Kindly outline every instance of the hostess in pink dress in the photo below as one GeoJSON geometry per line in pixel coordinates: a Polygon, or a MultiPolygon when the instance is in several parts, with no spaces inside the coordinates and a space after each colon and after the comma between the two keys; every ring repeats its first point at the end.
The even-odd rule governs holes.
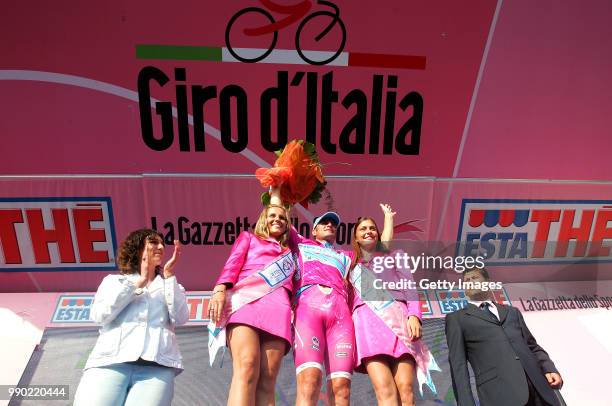
{"type": "MultiPolygon", "coordinates": [[[[287,342],[287,352],[291,344],[291,315],[290,294],[292,287],[292,277],[288,279],[282,286],[260,298],[243,306],[229,316],[227,325],[236,324],[242,324],[247,325],[274,336],[281,338],[287,342]]],[[[229,257],[215,285],[226,284],[229,289],[239,281],[261,270],[289,248],[283,248],[274,238],[262,239],[247,231],[243,231],[236,240],[233,246],[229,257]]]]}
{"type": "MultiPolygon", "coordinates": [[[[407,354],[415,355],[397,336],[366,304],[360,296],[358,291],[353,289],[352,309],[356,344],[355,370],[366,374],[364,359],[379,355],[386,355],[397,359],[407,354]]],[[[417,291],[412,289],[404,290],[388,290],[396,302],[400,303],[404,311],[405,319],[413,315],[421,319],[422,315],[417,291]]],[[[375,276],[385,281],[398,281],[406,278],[413,279],[409,271],[399,271],[395,269],[386,269],[375,276]]]]}

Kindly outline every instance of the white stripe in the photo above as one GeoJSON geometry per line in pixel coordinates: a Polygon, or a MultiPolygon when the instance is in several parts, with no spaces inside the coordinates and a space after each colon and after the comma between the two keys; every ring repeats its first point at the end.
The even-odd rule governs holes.
{"type": "MultiPolygon", "coordinates": [[[[308,65],[308,63],[302,59],[296,50],[282,49],[274,49],[267,57],[259,62],[262,63],[289,64],[293,64],[308,65]]],[[[233,48],[234,52],[243,57],[253,59],[265,53],[266,49],[254,48],[233,48]]],[[[331,58],[336,52],[322,51],[310,51],[304,50],[302,51],[310,60],[321,61],[331,58]]],[[[336,59],[326,64],[326,66],[348,66],[348,52],[341,52],[336,59]]],[[[227,48],[222,47],[222,62],[241,62],[233,57],[227,48]]]]}
{"type": "Polygon", "coordinates": [[[306,362],[296,367],[296,375],[297,375],[302,372],[306,369],[311,368],[316,368],[323,372],[323,365],[319,363],[315,362],[306,362]]]}
{"type": "MultiPolygon", "coordinates": [[[[491,44],[500,12],[503,0],[498,0],[484,49],[482,58],[475,84],[461,140],[458,151],[452,178],[456,178],[458,174],[467,137],[470,128],[473,111],[479,93],[479,89],[491,44]]],[[[440,219],[446,219],[446,215],[450,198],[453,188],[453,184],[451,181],[448,188],[441,213],[440,219]]],[[[442,231],[442,226],[444,225],[444,221],[440,221],[436,235],[435,241],[439,241],[442,231]]]]}
{"type": "Polygon", "coordinates": [[[348,372],[343,371],[339,371],[337,372],[333,372],[329,375],[327,376],[327,380],[331,380],[339,378],[345,378],[351,380],[352,376],[352,374],[348,372]]]}
{"type": "MultiPolygon", "coordinates": [[[[139,102],[138,92],[131,90],[105,82],[78,76],[51,72],[24,70],[0,70],[0,80],[12,80],[35,81],[68,85],[89,89],[121,97],[135,102],[139,102]]],[[[246,148],[239,153],[259,167],[269,167],[269,164],[249,149],[246,148]]],[[[221,140],[220,131],[216,128],[204,122],[204,132],[219,141],[221,140]]],[[[299,204],[293,206],[310,222],[315,217],[312,213],[299,204]]],[[[154,107],[159,100],[151,97],[151,106],[154,107]]],[[[193,116],[189,113],[188,118],[189,124],[193,126],[193,116]]],[[[177,109],[173,106],[172,111],[173,116],[177,118],[177,109]]]]}

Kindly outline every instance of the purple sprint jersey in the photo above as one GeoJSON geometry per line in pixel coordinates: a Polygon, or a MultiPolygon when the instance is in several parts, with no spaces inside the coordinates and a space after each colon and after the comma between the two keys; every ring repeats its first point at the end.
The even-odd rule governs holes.
{"type": "Polygon", "coordinates": [[[292,242],[299,252],[299,276],[296,272],[297,281],[296,286],[298,296],[305,290],[314,285],[321,285],[333,288],[338,293],[339,293],[346,299],[348,295],[345,280],[351,265],[353,255],[353,251],[346,251],[336,250],[330,243],[321,243],[304,237],[298,234],[292,227],[291,234],[291,238],[292,242]]]}

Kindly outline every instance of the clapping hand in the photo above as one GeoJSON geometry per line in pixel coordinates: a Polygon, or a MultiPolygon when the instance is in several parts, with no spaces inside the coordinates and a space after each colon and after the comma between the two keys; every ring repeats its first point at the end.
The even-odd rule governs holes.
{"type": "Polygon", "coordinates": [[[171,257],[164,266],[163,270],[163,274],[164,278],[168,278],[173,276],[174,272],[173,270],[180,256],[181,252],[182,246],[178,240],[174,240],[174,249],[171,257]]]}
{"type": "Polygon", "coordinates": [[[136,283],[137,288],[142,288],[146,286],[150,279],[150,273],[154,271],[155,267],[153,263],[154,248],[149,244],[145,244],[141,257],[140,268],[140,276],[136,283]]]}

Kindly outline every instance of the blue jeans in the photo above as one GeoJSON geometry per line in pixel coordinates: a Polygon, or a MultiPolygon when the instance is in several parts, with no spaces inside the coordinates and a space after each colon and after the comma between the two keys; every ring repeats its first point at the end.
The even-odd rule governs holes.
{"type": "Polygon", "coordinates": [[[73,406],[115,406],[119,405],[134,406],[141,406],[170,405],[173,397],[175,369],[158,366],[139,365],[124,363],[92,368],[85,370],[76,392],[73,406]]]}

